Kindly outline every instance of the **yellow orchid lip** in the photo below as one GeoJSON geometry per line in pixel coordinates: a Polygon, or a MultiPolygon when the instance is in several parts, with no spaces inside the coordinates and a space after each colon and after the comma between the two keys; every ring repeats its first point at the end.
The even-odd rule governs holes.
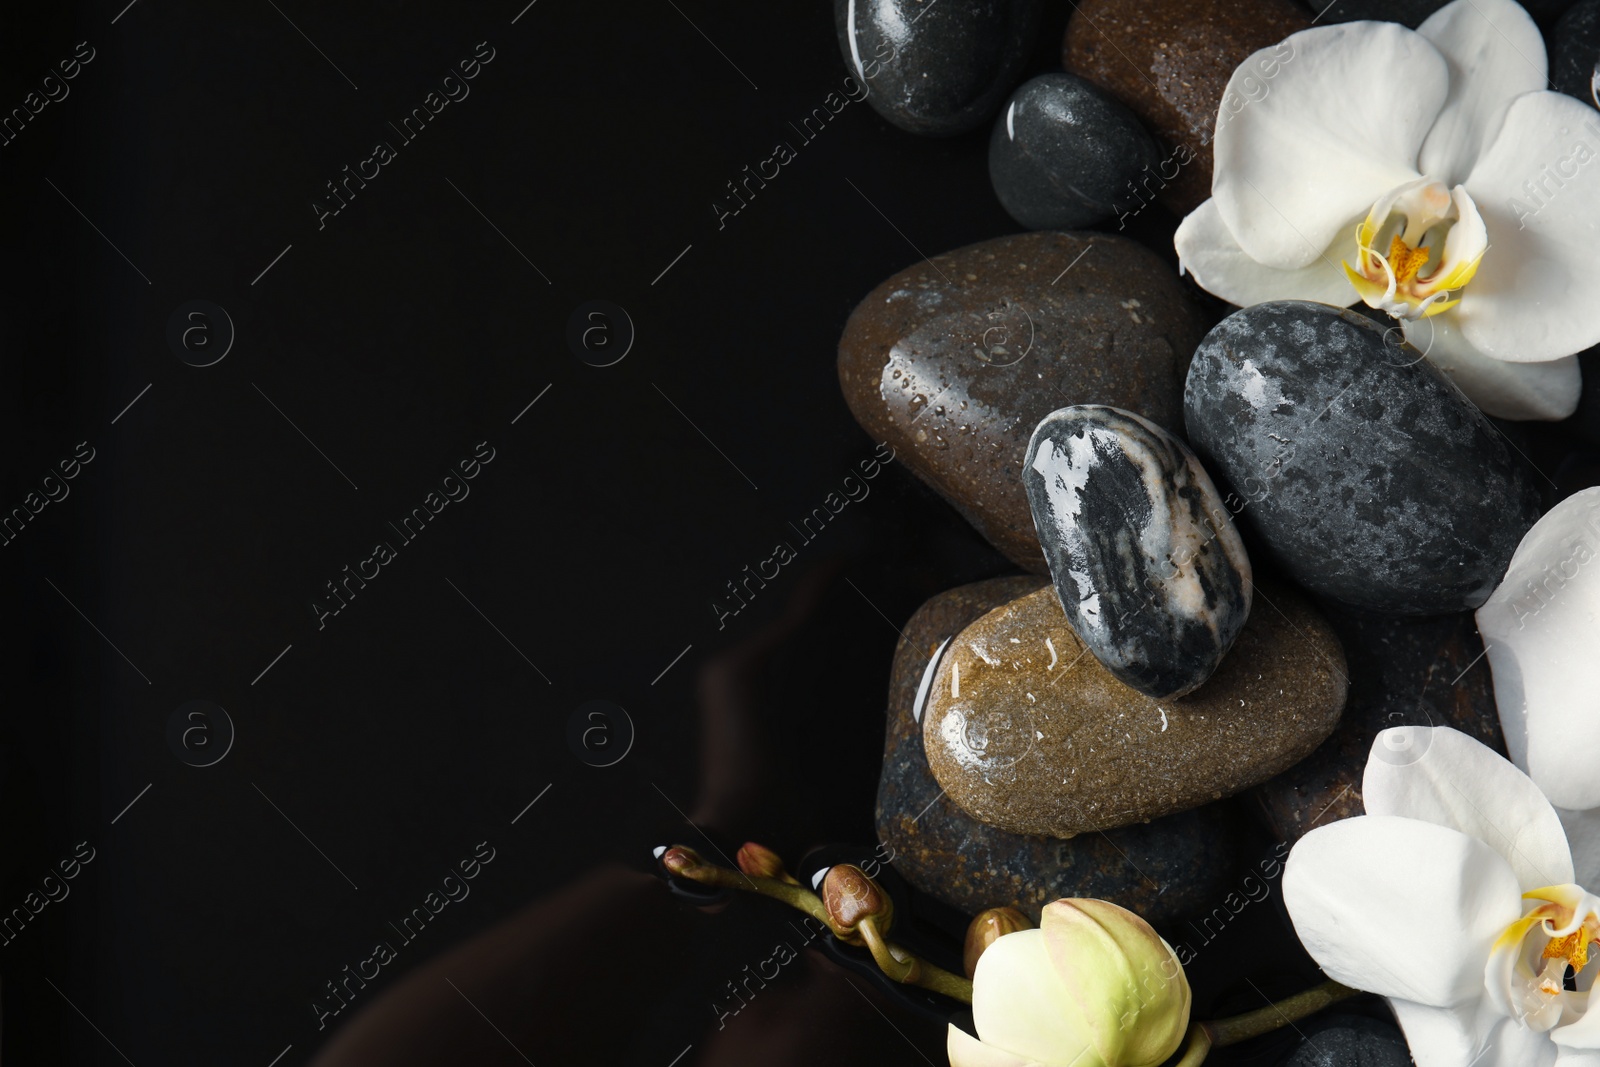
{"type": "Polygon", "coordinates": [[[1401,185],[1379,199],[1356,229],[1357,262],[1343,264],[1345,274],[1365,303],[1403,319],[1418,319],[1438,315],[1459,303],[1459,292],[1472,280],[1487,249],[1486,233],[1475,204],[1461,185],[1451,190],[1437,180],[1420,178],[1401,185]],[[1387,238],[1387,253],[1379,251],[1387,238]]]}
{"type": "Polygon", "coordinates": [[[1534,1029],[1548,1029],[1559,1023],[1569,994],[1578,995],[1566,987],[1569,967],[1574,975],[1581,974],[1590,963],[1590,946],[1600,941],[1600,900],[1577,885],[1548,886],[1523,893],[1523,900],[1531,905],[1523,916],[1508,925],[1494,941],[1486,978],[1498,973],[1502,988],[1498,990],[1503,1009],[1534,1029]]]}

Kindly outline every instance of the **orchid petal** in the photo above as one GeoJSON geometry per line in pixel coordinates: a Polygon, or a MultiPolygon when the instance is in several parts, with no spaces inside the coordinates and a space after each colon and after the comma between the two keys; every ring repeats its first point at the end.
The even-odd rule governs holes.
{"type": "MultiPolygon", "coordinates": [[[[1289,299],[1309,300],[1344,307],[1355,302],[1358,297],[1340,266],[1339,256],[1347,251],[1348,239],[1343,235],[1310,265],[1294,270],[1281,270],[1258,263],[1243,252],[1223,222],[1215,199],[1208,199],[1181,222],[1174,239],[1181,270],[1190,273],[1203,289],[1241,308],[1264,302],[1289,299]]],[[[1353,229],[1357,220],[1351,218],[1348,228],[1353,229]]]]}
{"type": "Polygon", "coordinates": [[[1293,847],[1283,877],[1284,900],[1296,931],[1310,955],[1331,978],[1356,988],[1439,1007],[1465,1003],[1481,996],[1485,962],[1496,935],[1521,915],[1520,887],[1511,868],[1499,854],[1478,839],[1436,824],[1389,816],[1360,816],[1313,829],[1293,847]]]}
{"type": "Polygon", "coordinates": [[[947,1054],[951,1067],[1039,1067],[1036,1061],[1026,1059],[992,1046],[972,1036],[953,1024],[949,1024],[947,1039],[947,1054]]]}
{"type": "Polygon", "coordinates": [[[1547,1035],[1523,1028],[1512,1020],[1497,1016],[1479,1001],[1455,1007],[1436,1008],[1391,997],[1390,1004],[1404,1032],[1415,1064],[1419,1067],[1551,1067],[1555,1060],[1556,1050],[1547,1035]]]}
{"type": "Polygon", "coordinates": [[[1501,127],[1509,105],[1518,95],[1546,88],[1547,62],[1541,33],[1525,9],[1513,0],[1456,0],[1426,19],[1417,30],[1439,50],[1449,66],[1449,94],[1420,151],[1419,170],[1452,186],[1464,180],[1501,127]]]}
{"type": "Polygon", "coordinates": [[[1462,335],[1455,308],[1435,316],[1401,322],[1408,341],[1425,355],[1429,362],[1444,372],[1471,401],[1487,414],[1504,419],[1558,421],[1571,415],[1576,409],[1581,393],[1582,379],[1577,357],[1571,356],[1539,363],[1514,363],[1489,357],[1471,345],[1462,335]]]}
{"type": "Polygon", "coordinates": [[[1074,1003],[1052,960],[1043,930],[1029,929],[1006,935],[993,942],[980,957],[975,977],[972,1007],[976,1028],[984,1044],[1018,1057],[1024,1062],[1076,1064],[1082,1067],[1105,1067],[1088,1033],[1073,1014],[1062,1007],[1074,1003]]]}
{"type": "Polygon", "coordinates": [[[1478,839],[1499,853],[1510,865],[1523,890],[1573,881],[1573,862],[1558,814],[1532,780],[1506,759],[1472,737],[1448,727],[1401,726],[1382,731],[1374,741],[1363,779],[1362,794],[1368,816],[1388,815],[1420,820],[1453,829],[1478,839]]]}
{"type": "Polygon", "coordinates": [[[1571,1060],[1565,1060],[1560,1062],[1586,1062],[1578,1056],[1584,1053],[1593,1056],[1600,1053],[1600,1011],[1583,1013],[1575,1020],[1565,1025],[1557,1027],[1547,1035],[1563,1051],[1571,1049],[1574,1055],[1571,1060]]]}
{"type": "Polygon", "coordinates": [[[1576,1049],[1562,1047],[1558,1045],[1556,1057],[1554,1061],[1554,1067],[1600,1067],[1600,1051],[1592,1049],[1576,1049]]]}
{"type": "Polygon", "coordinates": [[[1302,30],[1274,48],[1255,53],[1233,73],[1223,99],[1245,101],[1236,112],[1220,112],[1214,147],[1213,194],[1228,230],[1252,260],[1284,271],[1315,263],[1353,219],[1362,218],[1383,193],[1418,177],[1417,152],[1446,98],[1449,80],[1445,60],[1423,36],[1394,23],[1357,22],[1302,30]],[[1276,76],[1262,82],[1257,73],[1269,64],[1276,64],[1276,76]]]}
{"type": "Polygon", "coordinates": [[[1465,340],[1490,357],[1515,362],[1541,362],[1575,354],[1600,342],[1600,179],[1600,118],[1590,106],[1563,94],[1542,91],[1525,94],[1512,102],[1501,130],[1464,183],[1480,209],[1491,245],[1456,311],[1465,340]]]}
{"type": "Polygon", "coordinates": [[[1556,807],[1575,809],[1600,808],[1600,775],[1595,774],[1595,754],[1600,751],[1600,658],[1594,654],[1600,643],[1600,486],[1566,497],[1528,531],[1513,555],[1503,582],[1475,614],[1493,676],[1496,700],[1511,761],[1522,767],[1556,807]]]}

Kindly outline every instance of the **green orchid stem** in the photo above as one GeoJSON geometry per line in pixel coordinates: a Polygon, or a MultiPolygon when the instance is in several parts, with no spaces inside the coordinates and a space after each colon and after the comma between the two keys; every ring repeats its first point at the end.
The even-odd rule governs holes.
{"type": "Polygon", "coordinates": [[[754,876],[711,864],[701,864],[675,872],[680,876],[705,885],[748,891],[773,898],[807,914],[826,925],[828,921],[827,912],[820,898],[800,885],[758,875],[754,876]]]}
{"type": "MultiPolygon", "coordinates": [[[[809,915],[832,930],[826,908],[816,894],[799,885],[766,877],[749,875],[702,861],[696,865],[675,870],[675,875],[706,885],[754,892],[780,901],[809,915]]],[[[870,948],[880,968],[894,980],[928,989],[969,1004],[972,1000],[972,983],[969,979],[938,967],[879,936],[875,927],[870,948]]]]}
{"type": "Polygon", "coordinates": [[[1322,1010],[1340,1001],[1357,995],[1361,992],[1330,980],[1315,987],[1258,1010],[1229,1018],[1193,1023],[1190,1028],[1184,1054],[1174,1067],[1197,1067],[1202,1064],[1213,1047],[1224,1047],[1264,1034],[1322,1010]]]}

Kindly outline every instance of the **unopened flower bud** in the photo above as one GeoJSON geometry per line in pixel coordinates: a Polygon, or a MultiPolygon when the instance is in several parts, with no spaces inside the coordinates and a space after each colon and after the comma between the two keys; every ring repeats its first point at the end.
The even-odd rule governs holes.
{"type": "Polygon", "coordinates": [[[1002,936],[1033,928],[1031,921],[1017,909],[1008,906],[986,909],[975,917],[969,925],[966,936],[964,950],[964,967],[969,978],[974,976],[979,959],[986,949],[1002,936]]]}
{"type": "Polygon", "coordinates": [[[1045,907],[1039,928],[999,937],[984,951],[975,970],[972,1005],[977,1039],[952,1025],[947,1036],[952,1067],[976,1067],[1014,1061],[1082,1067],[1158,1067],[1178,1049],[1188,1026],[1192,998],[1185,974],[1171,947],[1139,916],[1107,901],[1065,898],[1045,907]]]}
{"type": "Polygon", "coordinates": [[[893,905],[887,894],[858,867],[850,864],[838,864],[829,869],[822,883],[821,896],[833,932],[841,940],[853,945],[863,945],[865,941],[857,930],[863,921],[873,919],[879,934],[886,934],[892,922],[893,905]]]}
{"type": "Polygon", "coordinates": [[[788,874],[781,859],[774,851],[754,842],[746,842],[737,852],[736,861],[740,871],[749,876],[770,878],[793,885],[798,885],[797,881],[788,874]]]}
{"type": "Polygon", "coordinates": [[[701,857],[693,850],[685,846],[675,845],[668,848],[658,857],[658,861],[667,872],[674,875],[686,876],[688,872],[704,864],[701,857]]]}

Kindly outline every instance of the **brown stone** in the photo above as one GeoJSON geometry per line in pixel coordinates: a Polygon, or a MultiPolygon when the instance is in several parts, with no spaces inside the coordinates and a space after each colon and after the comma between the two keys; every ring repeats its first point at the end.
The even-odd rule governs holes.
{"type": "Polygon", "coordinates": [[[1235,801],[1220,802],[1156,820],[1066,840],[1046,836],[1013,834],[978,821],[943,794],[928,765],[919,724],[913,716],[920,683],[934,651],[945,641],[994,608],[1045,586],[1038,577],[997,578],[952,589],[927,601],[903,627],[890,684],[884,760],[878,789],[876,827],[895,868],[917,888],[971,915],[996,905],[1018,908],[1037,922],[1042,906],[1063,896],[1108,899],[1159,924],[1204,910],[1234,887],[1236,845],[1241,834],[1235,801]]]}
{"type": "MultiPolygon", "coordinates": [[[[1065,69],[1097,84],[1128,105],[1171,151],[1185,144],[1195,156],[1156,195],[1174,211],[1185,215],[1211,195],[1212,143],[1219,109],[1230,77],[1248,56],[1310,26],[1310,14],[1291,0],[1079,0],[1068,23],[1062,50],[1065,69]]],[[[1262,94],[1271,92],[1270,78],[1264,78],[1262,94]]]]}
{"type": "Polygon", "coordinates": [[[1125,238],[1101,234],[1029,233],[982,242],[926,260],[891,277],[870,293],[852,313],[839,344],[839,374],[845,398],[857,420],[877,440],[887,441],[910,468],[941,494],[1000,551],[1035,574],[1046,571],[1021,477],[1029,437],[1042,417],[1063,406],[1085,403],[1105,404],[1133,411],[1168,429],[1181,433],[1183,386],[1189,360],[1209,323],[1171,268],[1151,251],[1125,238]]]}
{"type": "Polygon", "coordinates": [[[950,642],[933,676],[921,719],[925,749],[934,776],[953,802],[980,820],[1008,831],[1065,837],[1144,821],[1237,793],[1282,772],[1312,752],[1336,727],[1345,699],[1348,677],[1339,641],[1328,624],[1297,593],[1257,584],[1257,604],[1233,648],[1208,683],[1183,698],[1158,701],[1118,682],[1085,648],[1072,631],[1052,588],[1038,590],[985,614],[950,642]]]}
{"type": "Polygon", "coordinates": [[[1406,725],[1449,726],[1468,734],[1498,751],[1505,752],[1487,661],[1471,613],[1425,618],[1382,617],[1330,606],[1329,619],[1347,652],[1351,687],[1347,707],[1338,729],[1305,760],[1252,791],[1274,833],[1291,844],[1315,826],[1363,814],[1362,779],[1375,735],[1387,728],[1406,725]]]}

